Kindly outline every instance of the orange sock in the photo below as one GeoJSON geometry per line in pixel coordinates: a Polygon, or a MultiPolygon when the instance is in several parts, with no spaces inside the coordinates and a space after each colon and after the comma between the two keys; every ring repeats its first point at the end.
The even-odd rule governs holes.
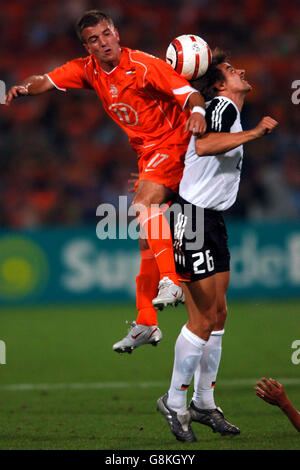
{"type": "Polygon", "coordinates": [[[138,312],[138,315],[136,320],[137,324],[141,324],[147,326],[157,325],[157,312],[152,304],[152,300],[156,297],[158,290],[159,277],[159,272],[156,261],[151,249],[141,250],[141,265],[139,274],[136,279],[136,304],[138,312]]]}
{"type": "Polygon", "coordinates": [[[166,276],[170,278],[175,284],[179,285],[178,277],[176,272],[173,251],[173,242],[170,228],[167,220],[162,211],[159,207],[150,207],[140,213],[139,218],[141,235],[146,237],[148,244],[154,255],[160,274],[160,279],[166,276]]]}

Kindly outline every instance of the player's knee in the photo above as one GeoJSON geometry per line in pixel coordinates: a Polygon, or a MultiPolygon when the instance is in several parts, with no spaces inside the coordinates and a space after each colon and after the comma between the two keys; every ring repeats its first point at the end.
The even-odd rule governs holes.
{"type": "Polygon", "coordinates": [[[217,311],[216,302],[214,301],[208,305],[207,306],[201,313],[201,318],[200,322],[204,325],[209,335],[216,325],[217,319],[217,311]]]}
{"type": "Polygon", "coordinates": [[[211,333],[215,328],[215,323],[210,319],[206,319],[199,324],[191,324],[190,326],[192,331],[201,338],[207,341],[211,334],[211,333]]]}
{"type": "Polygon", "coordinates": [[[134,203],[132,203],[131,208],[132,212],[137,216],[138,216],[144,211],[146,207],[142,204],[138,202],[134,203]]]}
{"type": "Polygon", "coordinates": [[[204,339],[208,338],[213,330],[216,328],[217,320],[216,310],[215,305],[211,307],[206,309],[202,309],[200,314],[190,316],[189,320],[189,324],[193,332],[204,339]]]}
{"type": "Polygon", "coordinates": [[[216,322],[219,324],[225,324],[226,318],[227,318],[228,310],[226,304],[222,304],[218,306],[217,311],[217,318],[216,322]]]}
{"type": "Polygon", "coordinates": [[[207,330],[209,333],[210,334],[214,329],[216,325],[217,319],[217,317],[215,309],[212,309],[212,310],[208,316],[206,318],[206,324],[207,330]]]}
{"type": "Polygon", "coordinates": [[[141,258],[144,258],[146,253],[149,253],[149,245],[145,236],[144,238],[141,233],[141,235],[139,239],[139,247],[141,255],[141,258]]]}
{"type": "Polygon", "coordinates": [[[146,198],[140,198],[136,199],[132,202],[131,207],[132,212],[136,214],[136,216],[139,216],[140,214],[147,213],[148,210],[151,205],[151,201],[146,198]]]}

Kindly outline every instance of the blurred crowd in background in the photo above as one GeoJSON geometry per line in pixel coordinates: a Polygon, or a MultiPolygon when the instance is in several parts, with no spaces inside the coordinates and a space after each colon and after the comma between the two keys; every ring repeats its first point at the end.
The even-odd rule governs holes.
{"type": "MultiPolygon", "coordinates": [[[[279,127],[273,134],[245,146],[242,180],[238,201],[228,213],[229,218],[258,220],[295,219],[300,216],[300,118],[300,106],[292,103],[292,82],[300,79],[299,41],[300,37],[299,22],[300,10],[298,0],[246,0],[239,2],[232,0],[107,0],[100,1],[75,0],[11,0],[1,2],[0,33],[0,79],[5,81],[7,87],[17,84],[30,75],[45,73],[69,60],[86,54],[75,33],[74,24],[85,10],[99,8],[112,16],[121,36],[121,45],[143,50],[164,59],[168,44],[175,36],[188,33],[196,34],[206,39],[211,48],[219,46],[229,52],[232,64],[246,69],[246,75],[253,87],[242,113],[242,125],[247,129],[256,125],[263,116],[268,115],[279,121],[279,127]]],[[[136,156],[128,144],[127,137],[105,113],[94,91],[70,90],[66,93],[55,90],[39,96],[19,99],[9,107],[0,106],[0,227],[27,228],[39,226],[93,224],[96,220],[96,208],[100,203],[109,202],[117,206],[119,196],[128,194],[128,177],[137,170],[136,156]]]]}

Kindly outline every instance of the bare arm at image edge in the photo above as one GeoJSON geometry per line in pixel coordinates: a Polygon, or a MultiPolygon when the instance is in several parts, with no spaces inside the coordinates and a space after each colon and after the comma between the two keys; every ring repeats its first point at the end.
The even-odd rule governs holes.
{"type": "Polygon", "coordinates": [[[43,93],[50,90],[54,88],[54,85],[49,79],[46,75],[33,75],[24,80],[22,84],[11,87],[6,96],[6,105],[10,105],[12,100],[17,98],[21,96],[36,95],[43,93]]]}
{"type": "Polygon", "coordinates": [[[265,401],[270,404],[278,406],[285,414],[296,429],[300,432],[300,413],[293,405],[287,396],[285,391],[283,387],[280,383],[270,377],[268,381],[266,378],[262,378],[261,382],[257,382],[257,386],[253,388],[255,389],[257,396],[265,401]]]}

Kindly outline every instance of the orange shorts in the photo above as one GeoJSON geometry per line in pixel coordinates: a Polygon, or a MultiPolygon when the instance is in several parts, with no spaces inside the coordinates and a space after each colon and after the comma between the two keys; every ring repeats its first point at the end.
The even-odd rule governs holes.
{"type": "Polygon", "coordinates": [[[138,187],[139,181],[144,180],[151,181],[156,183],[165,185],[168,188],[177,193],[178,191],[180,181],[182,177],[184,165],[184,160],[187,147],[186,145],[175,145],[171,147],[164,147],[152,149],[151,151],[141,153],[138,160],[139,178],[135,185],[135,191],[138,187]]]}

